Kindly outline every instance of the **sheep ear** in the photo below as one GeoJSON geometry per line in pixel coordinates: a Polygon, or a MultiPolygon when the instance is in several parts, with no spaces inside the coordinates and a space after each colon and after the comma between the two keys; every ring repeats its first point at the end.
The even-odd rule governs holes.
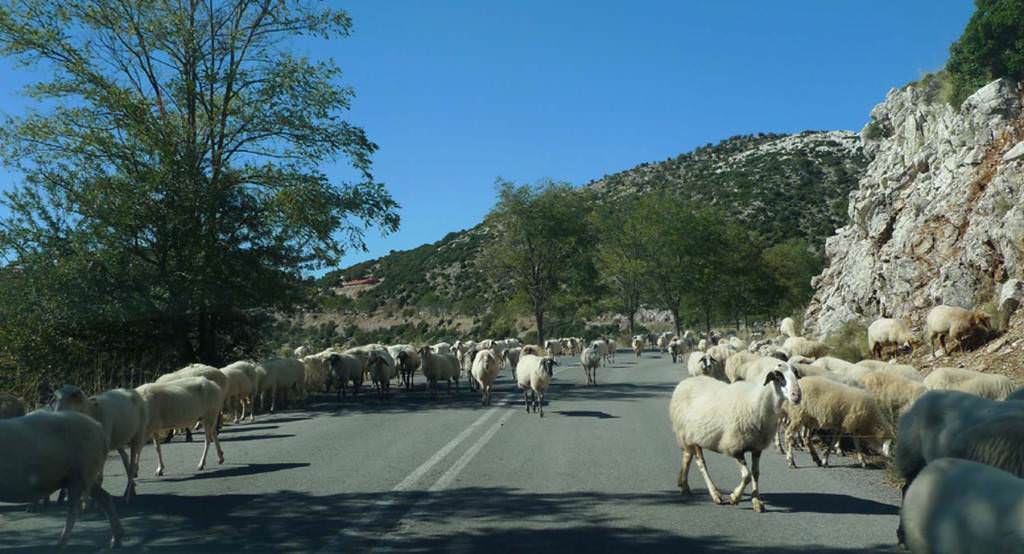
{"type": "Polygon", "coordinates": [[[770,383],[777,380],[782,374],[774,370],[767,373],[763,385],[766,386],[770,383]]]}

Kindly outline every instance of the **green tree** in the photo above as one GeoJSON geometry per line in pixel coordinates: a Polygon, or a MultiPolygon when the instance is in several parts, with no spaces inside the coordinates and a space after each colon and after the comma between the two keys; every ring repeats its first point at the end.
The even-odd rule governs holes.
{"type": "Polygon", "coordinates": [[[565,183],[545,182],[536,186],[522,185],[499,179],[497,183],[498,202],[486,220],[492,231],[485,247],[484,264],[492,280],[499,289],[511,287],[516,299],[526,307],[535,320],[539,344],[545,340],[545,316],[560,301],[583,298],[582,292],[592,286],[595,277],[592,260],[593,241],[588,220],[588,196],[565,183]]]}
{"type": "Polygon", "coordinates": [[[691,223],[687,217],[691,209],[690,204],[680,197],[668,195],[651,195],[644,198],[634,207],[632,217],[644,223],[641,225],[645,274],[645,288],[655,305],[671,314],[676,333],[681,335],[685,314],[685,304],[692,277],[691,254],[696,248],[692,241],[691,223]]]}
{"type": "Polygon", "coordinates": [[[644,212],[636,208],[636,202],[601,207],[595,210],[591,217],[597,239],[595,262],[600,281],[606,287],[613,309],[627,318],[629,334],[635,335],[635,319],[644,297],[645,281],[649,263],[644,242],[644,227],[648,224],[644,212]]]}
{"type": "Polygon", "coordinates": [[[804,239],[794,238],[765,249],[762,255],[763,261],[778,289],[774,310],[780,314],[790,314],[805,306],[813,294],[810,280],[824,269],[824,258],[813,250],[804,239]]]}
{"type": "Polygon", "coordinates": [[[340,71],[333,61],[315,61],[292,54],[289,44],[300,35],[332,40],[347,36],[352,24],[347,14],[306,0],[139,2],[128,0],[7,0],[0,2],[0,51],[51,76],[28,88],[40,110],[5,123],[0,131],[0,155],[25,178],[3,201],[9,212],[0,223],[0,250],[6,263],[0,285],[0,345],[22,365],[64,367],[94,364],[99,353],[110,353],[113,365],[167,366],[193,360],[214,363],[241,350],[257,348],[267,312],[289,309],[303,298],[301,271],[336,263],[348,247],[362,248],[365,228],[378,225],[385,233],[398,228],[397,205],[371,172],[371,155],[377,148],[361,129],[342,119],[354,92],[338,83],[340,71]],[[351,181],[330,180],[319,167],[340,158],[351,164],[351,181]]]}
{"type": "Polygon", "coordinates": [[[976,10],[960,38],[950,48],[950,57],[946,65],[951,81],[951,103],[955,106],[960,106],[964,100],[982,86],[995,79],[1003,77],[1018,79],[1024,77],[1024,0],[976,0],[976,10]]]}

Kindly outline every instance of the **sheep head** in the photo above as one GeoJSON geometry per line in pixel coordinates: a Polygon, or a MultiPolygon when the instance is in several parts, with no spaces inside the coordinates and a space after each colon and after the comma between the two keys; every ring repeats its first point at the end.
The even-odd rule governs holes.
{"type": "Polygon", "coordinates": [[[65,385],[53,392],[53,409],[56,411],[72,410],[82,412],[87,398],[84,392],[79,387],[71,385],[65,385]]]}
{"type": "Polygon", "coordinates": [[[780,363],[777,369],[767,372],[765,378],[763,386],[773,385],[780,396],[794,404],[799,404],[802,397],[802,393],[798,381],[797,371],[790,363],[780,363]]]}
{"type": "Polygon", "coordinates": [[[547,357],[542,359],[541,363],[544,370],[549,376],[553,376],[553,367],[559,363],[555,359],[550,357],[547,357]]]}

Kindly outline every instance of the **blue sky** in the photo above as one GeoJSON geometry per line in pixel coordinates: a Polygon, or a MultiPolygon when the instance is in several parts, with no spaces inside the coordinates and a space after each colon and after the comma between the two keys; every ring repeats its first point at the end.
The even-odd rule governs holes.
{"type": "MultiPolygon", "coordinates": [[[[349,120],[364,127],[381,149],[375,157],[375,172],[402,206],[402,229],[385,238],[372,229],[368,234],[369,252],[346,255],[343,266],[442,238],[446,233],[476,225],[493,205],[495,177],[530,183],[547,177],[579,184],[648,161],[658,161],[737,134],[825,129],[859,130],[887,91],[941,67],[974,8],[971,0],[697,1],[579,1],[362,0],[340,4],[354,17],[354,35],[345,40],[301,48],[312,56],[333,56],[345,72],[344,81],[358,93],[349,120]]],[[[0,112],[17,115],[29,104],[16,95],[26,78],[0,63],[0,112]]],[[[12,177],[0,170],[0,187],[7,187],[12,177]]]]}

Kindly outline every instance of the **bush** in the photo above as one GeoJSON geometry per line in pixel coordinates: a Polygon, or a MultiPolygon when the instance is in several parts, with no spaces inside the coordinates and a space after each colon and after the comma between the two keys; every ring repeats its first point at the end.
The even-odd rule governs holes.
{"type": "Polygon", "coordinates": [[[1019,79],[1024,76],[1024,0],[976,0],[976,10],[959,40],[950,47],[950,57],[946,65],[951,81],[951,104],[958,108],[966,98],[990,81],[1004,77],[1019,79]]]}
{"type": "Polygon", "coordinates": [[[860,321],[855,320],[843,324],[837,332],[827,337],[823,342],[829,347],[831,356],[852,362],[856,362],[871,357],[867,345],[867,325],[860,321]]]}

